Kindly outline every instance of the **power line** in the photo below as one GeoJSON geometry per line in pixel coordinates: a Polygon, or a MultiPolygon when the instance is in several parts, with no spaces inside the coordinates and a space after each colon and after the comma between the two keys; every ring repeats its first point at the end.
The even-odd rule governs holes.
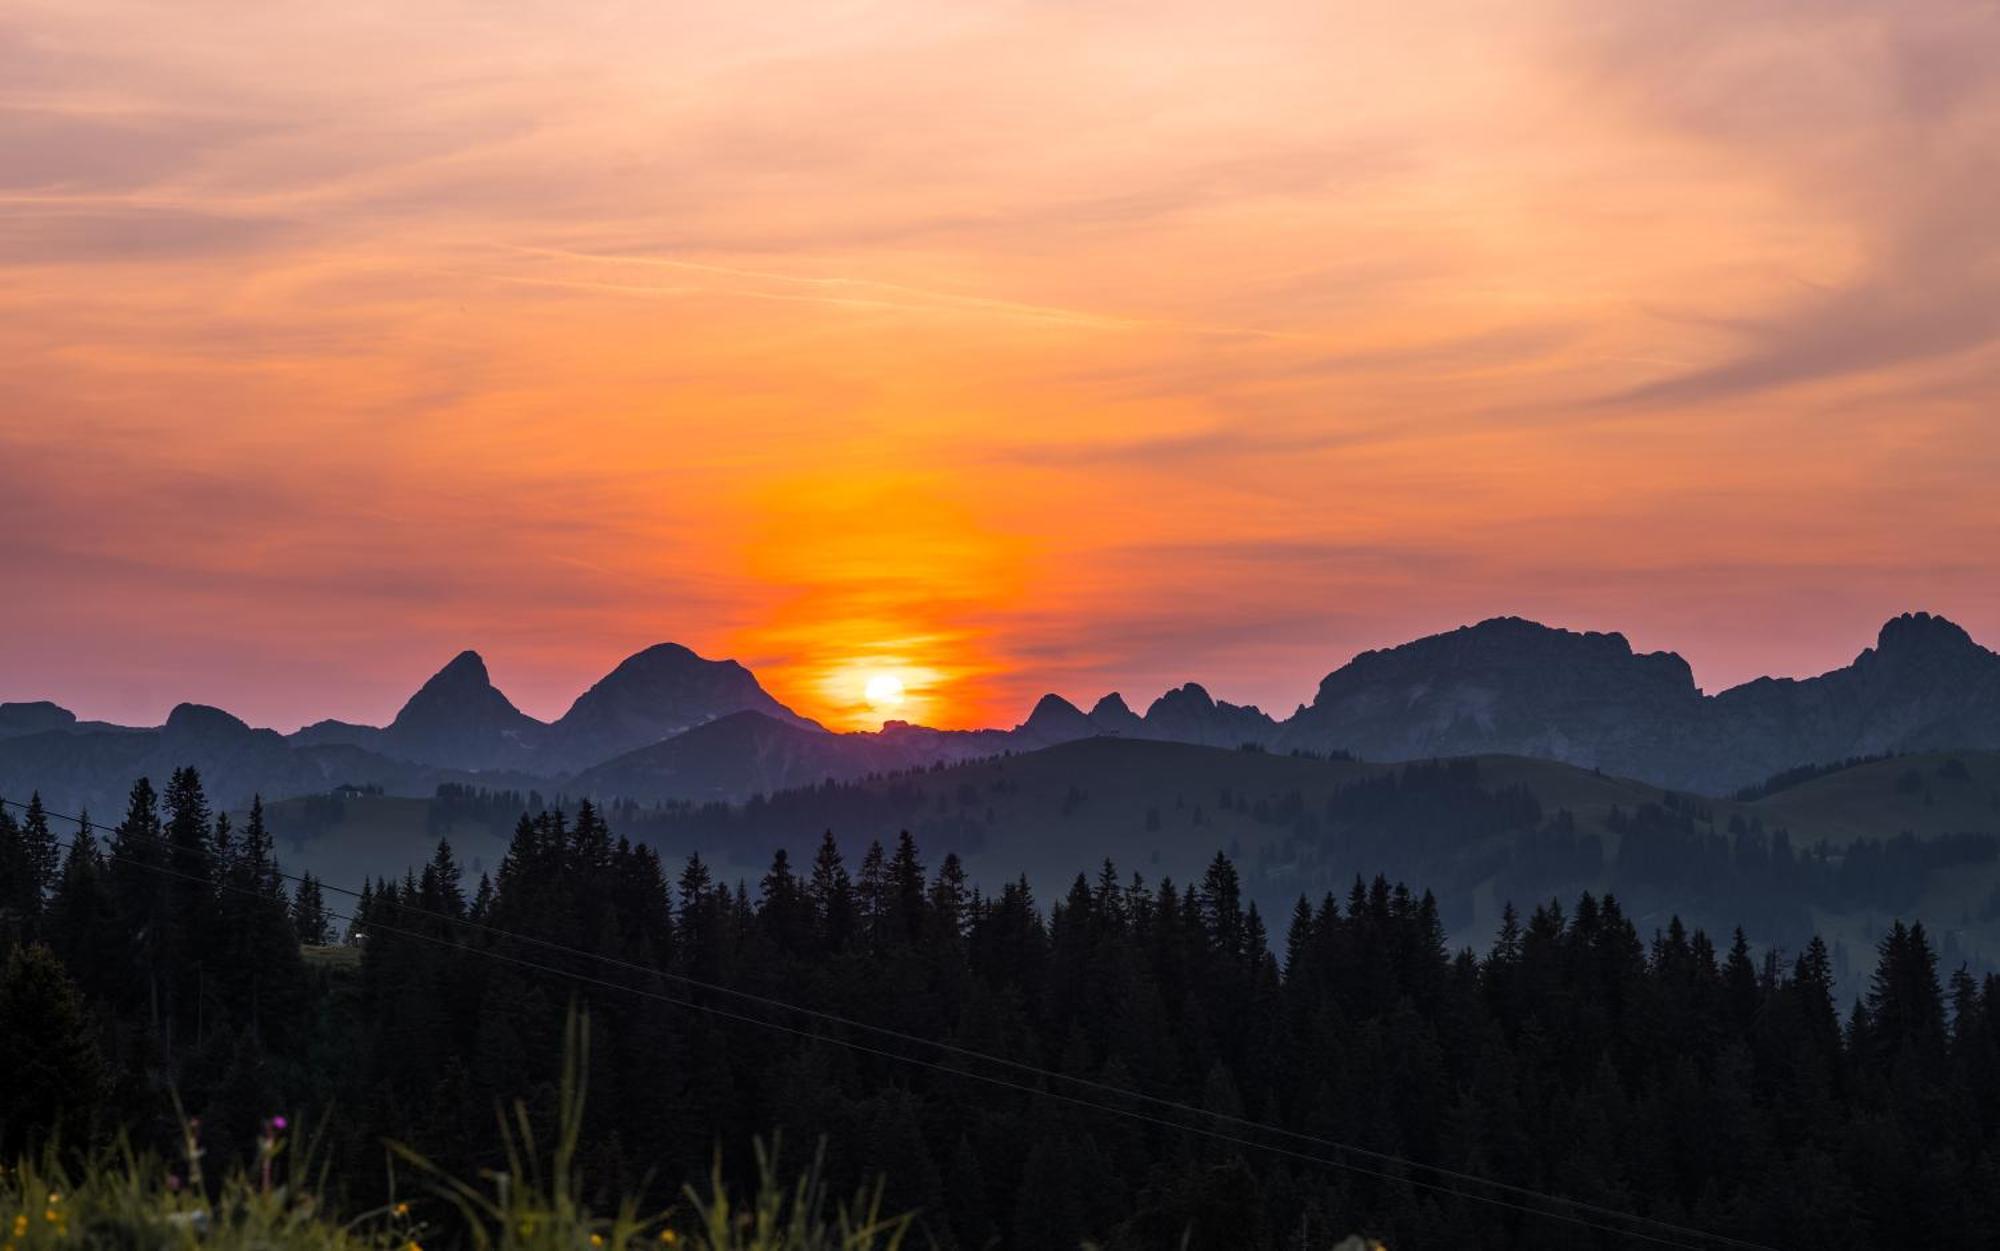
{"type": "MultiPolygon", "coordinates": [[[[1398,1167],[1417,1170],[1618,1221],[1627,1221],[1747,1251],[1773,1251],[1767,1246],[1650,1217],[1593,1204],[1192,1105],[1053,1070],[705,980],[398,901],[378,901],[421,916],[736,999],[905,1042],[1184,1114],[1214,1120],[1398,1167]]],[[[1352,1172],[1666,1246],[1689,1247],[1638,1231],[1601,1224],[1570,1213],[1550,1211],[1286,1148],[939,1063],[657,992],[391,925],[376,919],[328,910],[330,917],[601,987],[620,990],[738,1022],[775,1029],[802,1038],[830,1042],[849,1049],[1145,1122],[1352,1172]]],[[[177,871],[167,866],[107,851],[106,858],[218,888],[256,895],[256,890],[177,871]]],[[[44,809],[45,816],[92,828],[83,818],[44,809]]],[[[314,880],[322,888],[360,900],[361,892],[314,880]]],[[[273,868],[274,876],[297,883],[307,878],[273,868]]],[[[128,833],[124,835],[171,845],[163,836],[128,833]]],[[[27,807],[18,801],[0,798],[0,806],[27,807]]]]}

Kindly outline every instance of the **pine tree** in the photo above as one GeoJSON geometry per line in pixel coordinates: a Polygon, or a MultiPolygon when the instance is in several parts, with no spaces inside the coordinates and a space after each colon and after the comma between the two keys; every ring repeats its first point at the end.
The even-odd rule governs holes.
{"type": "MultiPolygon", "coordinates": [[[[441,837],[420,879],[418,893],[418,904],[424,911],[459,918],[464,917],[466,910],[461,871],[448,838],[441,837]]],[[[582,830],[583,824],[580,818],[578,829],[582,830]]]]}
{"type": "Polygon", "coordinates": [[[120,994],[130,979],[128,941],[114,911],[103,862],[88,817],[84,813],[71,840],[54,894],[45,915],[45,932],[49,944],[88,996],[108,999],[120,994]]]}
{"type": "Polygon", "coordinates": [[[267,827],[261,795],[254,798],[237,852],[238,869],[237,882],[267,899],[282,899],[284,888],[276,856],[274,839],[267,827]]]}
{"type": "Polygon", "coordinates": [[[972,920],[969,914],[971,899],[968,877],[958,855],[954,852],[944,856],[930,893],[930,928],[934,939],[955,947],[964,941],[966,929],[972,920]]]}
{"type": "Polygon", "coordinates": [[[814,909],[820,945],[827,951],[838,952],[846,949],[853,939],[857,922],[854,888],[845,868],[839,848],[831,831],[826,831],[815,857],[808,890],[814,909]]]}
{"type": "Polygon", "coordinates": [[[1943,996],[1936,974],[1936,955],[1920,922],[1906,927],[1898,919],[1878,945],[1878,964],[1872,978],[1867,1004],[1872,1057],[1889,1069],[1908,1063],[1924,1074],[1934,1073],[1942,1063],[1946,1036],[1943,996]]]}
{"type": "Polygon", "coordinates": [[[0,957],[17,945],[26,942],[35,930],[41,904],[33,861],[19,824],[8,807],[0,805],[0,957]]]}
{"type": "Polygon", "coordinates": [[[107,877],[118,922],[117,932],[130,949],[130,960],[117,962],[128,971],[129,981],[123,1000],[140,1005],[156,1034],[162,1027],[162,973],[172,950],[171,926],[173,896],[164,870],[168,860],[155,791],[146,777],[136,780],[129,794],[126,816],[114,830],[109,843],[107,877]]]}
{"type": "Polygon", "coordinates": [[[327,944],[331,939],[329,920],[320,883],[316,876],[308,872],[300,877],[291,906],[291,920],[298,942],[304,945],[317,946],[327,944]]]}
{"type": "Polygon", "coordinates": [[[88,1029],[81,995],[53,951],[39,943],[14,948],[0,977],[0,1069],[0,1157],[6,1159],[28,1158],[59,1129],[71,1148],[89,1144],[101,1097],[108,1086],[108,1074],[88,1029]]]}
{"type": "Polygon", "coordinates": [[[175,770],[161,799],[167,816],[163,828],[166,843],[167,907],[164,968],[174,989],[169,1008],[186,1006],[190,1018],[197,1014],[201,965],[209,953],[211,910],[215,897],[214,820],[198,771],[189,766],[175,770]]]}
{"type": "Polygon", "coordinates": [[[879,949],[888,936],[889,914],[890,905],[885,852],[879,840],[873,840],[865,853],[856,883],[856,895],[859,929],[869,950],[879,949]]]}
{"type": "Polygon", "coordinates": [[[38,791],[32,793],[22,820],[20,834],[29,870],[38,898],[45,899],[56,887],[61,865],[61,850],[50,826],[47,813],[38,791]]]}
{"type": "Polygon", "coordinates": [[[780,848],[775,851],[770,869],[761,880],[757,917],[758,927],[780,952],[790,953],[801,950],[810,938],[813,920],[810,901],[791,869],[787,850],[780,848]]]}
{"type": "Polygon", "coordinates": [[[1200,915],[1212,949],[1226,958],[1240,958],[1245,951],[1246,941],[1240,882],[1236,869],[1226,856],[1218,852],[1204,876],[1199,899],[1200,915]]]}
{"type": "Polygon", "coordinates": [[[888,878],[889,931],[894,941],[914,944],[922,940],[926,916],[926,877],[913,836],[907,829],[899,834],[897,849],[889,865],[888,878]]]}

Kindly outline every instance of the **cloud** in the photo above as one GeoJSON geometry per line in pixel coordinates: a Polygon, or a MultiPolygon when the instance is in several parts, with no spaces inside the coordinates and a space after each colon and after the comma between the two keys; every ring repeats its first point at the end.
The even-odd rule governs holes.
{"type": "Polygon", "coordinates": [[[2000,339],[2000,169],[1993,142],[2000,131],[2000,9],[1948,0],[1919,0],[1893,5],[1781,3],[1745,6],[1714,1],[1658,11],[1624,8],[1593,23],[1602,80],[1639,118],[1721,151],[1747,168],[1790,184],[1803,213],[1828,214],[1850,235],[1853,259],[1845,274],[1811,286],[1776,308],[1740,315],[1738,346],[1717,363],[1687,369],[1611,396],[1614,403],[1688,406],[1954,356],[2000,339]]]}
{"type": "Polygon", "coordinates": [[[283,247],[297,233],[294,224],[274,218],[248,217],[170,207],[97,203],[35,202],[0,202],[0,264],[45,266],[107,264],[233,256],[283,247]]]}

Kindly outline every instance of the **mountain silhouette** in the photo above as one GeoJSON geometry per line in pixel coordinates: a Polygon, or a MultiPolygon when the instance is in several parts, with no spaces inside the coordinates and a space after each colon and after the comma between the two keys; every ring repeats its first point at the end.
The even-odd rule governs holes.
{"type": "Polygon", "coordinates": [[[1672,652],[1637,654],[1619,633],[1577,633],[1515,618],[1498,618],[1385,650],[1363,653],[1324,679],[1312,704],[1288,721],[1276,741],[1279,747],[1342,748],[1379,761],[1501,752],[1557,760],[1679,788],[1719,795],[1796,766],[1884,752],[2000,746],[2000,658],[1944,618],[1916,612],[1893,619],[1852,665],[1807,679],[1759,679],[1708,697],[1697,688],[1687,662],[1672,652]]]}
{"type": "Polygon", "coordinates": [[[0,703],[0,738],[73,729],[78,723],[74,713],[50,701],[0,703]]]}
{"type": "Polygon", "coordinates": [[[1100,731],[1090,718],[1073,704],[1052,692],[1043,696],[1033,708],[1028,719],[1016,728],[1014,733],[1017,738],[1039,745],[1053,745],[1097,735],[1100,731]]]}
{"type": "Polygon", "coordinates": [[[1278,724],[1254,706],[1240,706],[1214,700],[1202,686],[1189,682],[1160,696],[1148,709],[1143,719],[1144,737],[1214,746],[1235,747],[1248,743],[1264,743],[1275,737],[1278,724]]]}
{"type": "Polygon", "coordinates": [[[819,724],[794,713],[767,693],[750,671],[734,660],[709,660],[678,644],[662,643],[633,654],[576,699],[570,709],[549,728],[550,761],[559,770],[584,768],[674,736],[729,714],[752,711],[802,730],[820,731],[819,724]]]}
{"type": "Polygon", "coordinates": [[[1549,758],[1683,785],[1702,710],[1702,697],[1684,660],[1670,653],[1635,654],[1621,634],[1571,632],[1512,617],[1493,619],[1384,650],[1363,652],[1322,680],[1314,700],[1285,724],[1279,746],[1347,750],[1368,759],[1414,759],[1495,752],[1549,758]]]}
{"type": "Polygon", "coordinates": [[[270,799],[326,792],[342,785],[378,787],[390,794],[428,796],[446,781],[520,787],[533,780],[517,774],[470,774],[401,761],[349,743],[302,745],[271,730],[253,728],[229,713],[209,706],[187,703],[176,706],[161,726],[148,728],[87,726],[81,729],[55,729],[0,739],[0,794],[14,799],[38,790],[52,809],[72,813],[86,810],[107,825],[123,817],[125,796],[135,778],[147,777],[160,787],[175,769],[189,764],[200,771],[210,797],[223,807],[242,809],[258,794],[270,799]]]}
{"type": "Polygon", "coordinates": [[[478,653],[463,651],[423,685],[386,728],[323,720],[284,738],[202,705],[182,705],[158,728],[83,723],[54,702],[0,704],[0,794],[37,786],[100,806],[141,772],[161,775],[185,762],[216,771],[224,794],[250,788],[274,798],[351,782],[424,797],[443,779],[618,797],[740,799],[764,789],[1037,750],[1098,735],[1321,754],[1339,750],[1373,762],[1499,754],[1555,760],[1672,789],[1722,795],[1798,766],[1893,752],[2000,748],[2000,657],[1944,617],[1912,612],[1892,619],[1853,663],[1810,679],[1763,678],[1709,696],[1697,688],[1687,662],[1671,652],[1636,653],[1621,634],[1571,631],[1507,616],[1358,655],[1323,678],[1311,703],[1280,723],[1256,708],[1216,700],[1195,682],[1164,692],[1140,717],[1115,693],[1084,712],[1060,695],[1044,696],[1014,729],[944,730],[893,721],[870,733],[832,733],[778,703],[744,666],[663,643],[626,658],[550,725],[521,712],[493,683],[478,653]]]}
{"type": "Polygon", "coordinates": [[[1123,736],[1143,736],[1144,722],[1126,703],[1121,694],[1114,692],[1101,698],[1090,710],[1089,719],[1100,733],[1123,736]]]}
{"type": "Polygon", "coordinates": [[[696,800],[736,800],[755,794],[815,784],[830,777],[845,778],[859,776],[879,768],[884,757],[873,736],[832,734],[748,709],[724,715],[671,738],[631,751],[583,772],[573,778],[572,789],[580,795],[634,796],[696,800]]]}

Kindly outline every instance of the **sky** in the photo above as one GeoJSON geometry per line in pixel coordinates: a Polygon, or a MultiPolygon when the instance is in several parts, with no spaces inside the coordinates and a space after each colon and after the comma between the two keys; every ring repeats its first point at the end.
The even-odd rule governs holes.
{"type": "Polygon", "coordinates": [[[1846,664],[1895,612],[1932,609],[2000,645],[2000,6],[1973,0],[1419,3],[841,0],[653,3],[409,0],[247,6],[199,0],[11,0],[0,16],[0,699],[53,698],[84,715],[144,724],[193,699],[284,730],[328,715],[379,723],[456,651],[472,646],[523,710],[549,718],[626,654],[663,639],[744,661],[781,700],[842,727],[880,722],[860,693],[874,674],[903,680],[906,718],[947,726],[1016,723],[1041,691],[1144,702],[1186,679],[1283,716],[1353,653],[1500,614],[1625,633],[1640,650],[1679,650],[1704,688],[1846,664]]]}

